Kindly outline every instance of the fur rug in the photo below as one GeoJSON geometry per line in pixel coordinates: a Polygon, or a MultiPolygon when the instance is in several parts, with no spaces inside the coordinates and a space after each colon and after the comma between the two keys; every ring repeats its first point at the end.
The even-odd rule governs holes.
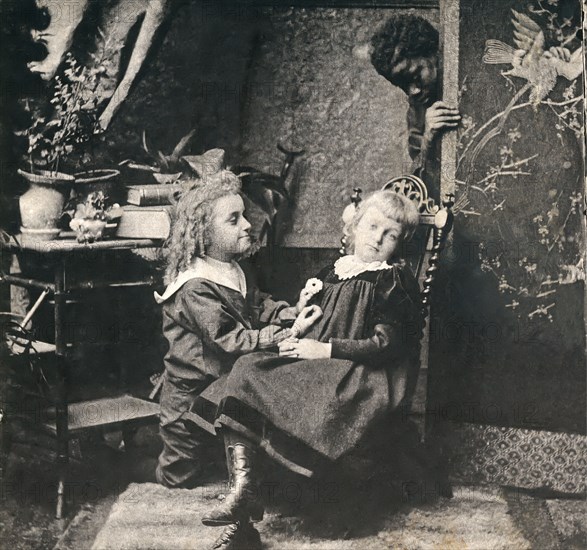
{"type": "MultiPolygon", "coordinates": [[[[456,487],[454,498],[424,503],[416,502],[406,503],[383,510],[378,506],[378,513],[345,499],[346,504],[334,500],[319,505],[320,512],[305,516],[270,511],[263,522],[257,524],[266,550],[336,550],[353,549],[370,550],[392,548],[410,549],[499,550],[531,548],[529,543],[512,521],[508,511],[508,506],[499,489],[471,487],[456,487]],[[343,518],[337,523],[328,519],[336,515],[343,518]]],[[[151,483],[130,485],[113,506],[108,518],[94,541],[93,550],[184,549],[208,549],[220,533],[222,528],[211,528],[203,526],[200,521],[203,513],[218,503],[218,496],[224,487],[206,486],[193,490],[170,490],[151,483]]]]}

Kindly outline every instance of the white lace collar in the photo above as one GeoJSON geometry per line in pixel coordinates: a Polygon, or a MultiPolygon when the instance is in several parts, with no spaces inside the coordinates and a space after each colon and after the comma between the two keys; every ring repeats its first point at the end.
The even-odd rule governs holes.
{"type": "Polygon", "coordinates": [[[230,288],[239,292],[245,297],[247,292],[247,287],[244,273],[239,265],[234,261],[227,263],[208,257],[204,258],[196,258],[190,268],[180,273],[176,278],[166,289],[162,295],[155,292],[154,295],[156,302],[160,304],[164,302],[172,296],[186,283],[190,280],[196,278],[201,278],[206,279],[220,285],[230,288]]]}
{"type": "Polygon", "coordinates": [[[339,258],[334,265],[334,272],[340,280],[344,280],[349,279],[367,271],[376,271],[389,269],[393,266],[384,261],[376,261],[367,263],[354,255],[349,255],[339,258]]]}

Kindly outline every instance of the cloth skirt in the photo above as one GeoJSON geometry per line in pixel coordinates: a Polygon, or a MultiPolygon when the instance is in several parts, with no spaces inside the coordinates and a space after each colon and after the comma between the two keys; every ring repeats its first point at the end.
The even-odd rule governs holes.
{"type": "Polygon", "coordinates": [[[238,358],[231,372],[210,385],[199,397],[188,417],[212,433],[225,427],[241,433],[256,442],[271,457],[294,472],[310,477],[323,460],[335,460],[360,445],[373,428],[390,418],[390,393],[387,369],[374,369],[353,361],[336,359],[294,360],[269,352],[257,352],[238,358]]]}

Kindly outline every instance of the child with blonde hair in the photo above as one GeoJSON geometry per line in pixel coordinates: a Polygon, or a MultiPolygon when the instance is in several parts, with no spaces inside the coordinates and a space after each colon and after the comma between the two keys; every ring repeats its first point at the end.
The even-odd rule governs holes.
{"type": "Polygon", "coordinates": [[[313,476],[319,464],[328,465],[371,439],[380,427],[387,434],[402,421],[402,413],[411,400],[419,367],[419,343],[423,322],[419,285],[401,256],[404,242],[411,237],[419,221],[419,214],[413,202],[394,191],[377,191],[361,202],[345,227],[350,253],[323,269],[308,285],[323,313],[304,338],[293,336],[278,343],[279,354],[266,352],[249,354],[238,359],[230,373],[210,387],[221,386],[221,391],[203,393],[218,405],[216,425],[223,432],[229,463],[232,492],[221,507],[203,517],[204,525],[226,525],[214,548],[260,547],[258,533],[249,524],[263,516],[263,510],[258,488],[258,458],[261,453],[300,475],[313,476]]]}

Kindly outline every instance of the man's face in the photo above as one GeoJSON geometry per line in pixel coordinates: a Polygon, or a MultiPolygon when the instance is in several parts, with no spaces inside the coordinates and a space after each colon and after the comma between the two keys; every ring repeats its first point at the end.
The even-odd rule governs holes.
{"type": "Polygon", "coordinates": [[[228,261],[248,252],[251,247],[251,238],[249,232],[251,225],[244,216],[244,204],[242,198],[236,194],[230,194],[217,199],[213,206],[209,229],[209,238],[210,242],[206,252],[209,256],[222,261],[228,261]]]}
{"type": "Polygon", "coordinates": [[[404,59],[393,68],[393,82],[398,86],[407,94],[411,101],[424,105],[428,105],[432,103],[436,95],[437,73],[437,56],[423,57],[404,59]]]}

